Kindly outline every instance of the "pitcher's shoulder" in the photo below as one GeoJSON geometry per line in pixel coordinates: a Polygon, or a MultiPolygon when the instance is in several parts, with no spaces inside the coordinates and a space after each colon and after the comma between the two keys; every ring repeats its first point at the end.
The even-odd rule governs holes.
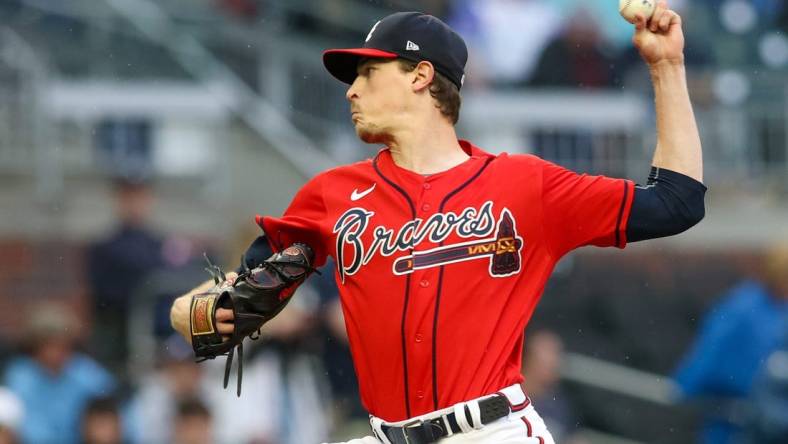
{"type": "Polygon", "coordinates": [[[537,169],[541,170],[546,165],[551,163],[533,154],[512,154],[504,152],[497,155],[494,162],[504,168],[510,168],[517,169],[521,171],[524,169],[537,169]]]}

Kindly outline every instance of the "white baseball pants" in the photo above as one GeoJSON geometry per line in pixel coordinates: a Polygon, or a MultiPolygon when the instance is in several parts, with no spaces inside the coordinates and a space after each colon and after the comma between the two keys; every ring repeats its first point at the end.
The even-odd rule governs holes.
{"type": "MultiPolygon", "coordinates": [[[[452,435],[439,440],[438,444],[555,444],[555,443],[544,422],[529,401],[528,406],[521,410],[510,412],[508,416],[492,422],[479,428],[473,428],[466,432],[452,435]]],[[[380,438],[369,436],[337,444],[391,444],[379,428],[382,421],[373,417],[370,422],[380,438]]],[[[505,388],[502,392],[509,398],[512,405],[519,405],[526,399],[519,385],[505,388]]],[[[472,403],[479,400],[473,400],[468,403],[472,403]]],[[[424,416],[429,418],[429,414],[424,416]]]]}

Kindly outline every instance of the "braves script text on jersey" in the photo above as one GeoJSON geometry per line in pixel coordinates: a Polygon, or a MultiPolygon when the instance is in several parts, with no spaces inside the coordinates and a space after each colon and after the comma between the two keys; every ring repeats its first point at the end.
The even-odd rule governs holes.
{"type": "Polygon", "coordinates": [[[491,393],[522,380],[520,372],[523,332],[556,262],[567,252],[582,245],[623,246],[634,184],[626,180],[580,175],[530,155],[491,155],[463,140],[460,145],[471,157],[459,166],[426,177],[396,166],[388,149],[382,149],[374,159],[330,170],[313,178],[299,191],[282,218],[256,217],[275,251],[300,240],[314,248],[318,267],[331,255],[337,262],[336,276],[363,403],[370,413],[387,421],[399,421],[491,393]]]}

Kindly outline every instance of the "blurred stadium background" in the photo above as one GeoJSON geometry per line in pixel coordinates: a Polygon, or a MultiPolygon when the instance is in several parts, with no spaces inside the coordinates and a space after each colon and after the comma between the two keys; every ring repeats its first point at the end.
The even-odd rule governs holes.
{"type": "MultiPolygon", "coordinates": [[[[0,360],[5,371],[0,397],[0,438],[34,443],[113,442],[113,434],[129,442],[311,443],[367,434],[331,282],[312,280],[248,356],[243,398],[221,389],[222,362],[192,365],[188,346],[170,335],[167,308],[174,297],[205,278],[201,263],[203,250],[230,268],[257,232],[252,218],[255,213],[280,214],[299,185],[323,168],[368,157],[376,150],[355,139],[342,86],[323,71],[320,54],[324,48],[357,45],[377,19],[394,10],[421,10],[442,17],[467,39],[471,52],[459,133],[489,151],[531,152],[579,171],[645,180],[656,138],[649,74],[630,43],[632,28],[619,17],[615,0],[0,0],[0,360]]],[[[685,21],[689,83],[706,153],[707,217],[697,228],[673,238],[628,246],[625,252],[583,249],[562,260],[529,329],[544,340],[533,346],[555,362],[530,363],[534,377],[526,385],[563,442],[697,442],[703,411],[736,423],[747,409],[745,397],[678,403],[671,378],[710,308],[738,281],[762,278],[762,253],[788,239],[788,11],[783,0],[673,0],[685,21]]]]}

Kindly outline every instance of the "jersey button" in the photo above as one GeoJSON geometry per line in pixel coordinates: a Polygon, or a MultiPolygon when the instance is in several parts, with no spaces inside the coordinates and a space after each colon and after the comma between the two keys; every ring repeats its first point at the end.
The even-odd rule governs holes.
{"type": "Polygon", "coordinates": [[[421,280],[420,283],[419,283],[422,288],[425,288],[429,286],[429,281],[425,279],[426,280],[421,280]]]}
{"type": "Polygon", "coordinates": [[[426,212],[427,211],[429,211],[431,207],[430,204],[425,203],[425,204],[422,205],[421,209],[426,212]]]}
{"type": "Polygon", "coordinates": [[[430,190],[432,188],[430,183],[425,183],[424,182],[423,187],[425,190],[430,190]]]}
{"type": "Polygon", "coordinates": [[[416,398],[420,400],[424,398],[424,392],[420,390],[416,392],[416,398]]]}
{"type": "Polygon", "coordinates": [[[416,334],[415,337],[415,342],[420,343],[422,342],[423,338],[422,334],[416,334]]]}

